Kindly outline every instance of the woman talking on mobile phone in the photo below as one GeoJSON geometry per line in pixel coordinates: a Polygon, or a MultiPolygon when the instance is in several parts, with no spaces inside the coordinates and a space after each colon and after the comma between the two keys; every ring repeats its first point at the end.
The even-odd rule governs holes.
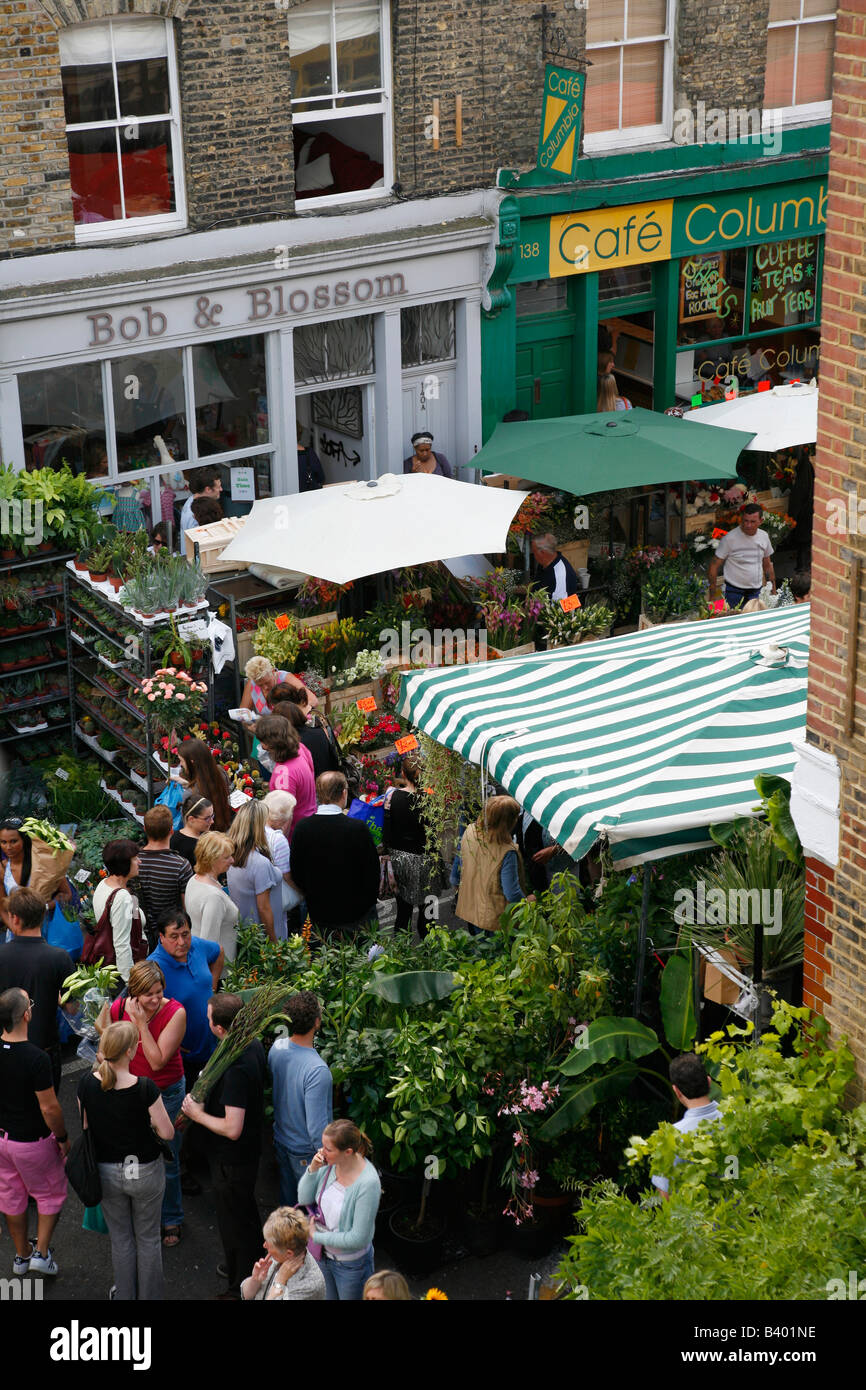
{"type": "Polygon", "coordinates": [[[329,1301],[362,1301],[363,1286],[374,1270],[373,1232],[381,1195],[380,1177],[368,1156],[373,1151],[369,1139],[349,1119],[339,1119],[326,1126],[322,1136],[322,1145],[298,1183],[298,1200],[301,1205],[314,1206],[315,1229],[314,1238],[323,1248],[321,1264],[329,1301]]]}

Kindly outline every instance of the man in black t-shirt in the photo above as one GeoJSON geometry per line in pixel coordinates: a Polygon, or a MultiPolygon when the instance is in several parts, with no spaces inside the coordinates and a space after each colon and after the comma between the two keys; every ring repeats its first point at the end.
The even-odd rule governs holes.
{"type": "Polygon", "coordinates": [[[0,1204],[16,1251],[12,1274],[19,1277],[29,1272],[52,1276],[58,1273],[49,1242],[66,1197],[67,1187],[63,1158],[70,1148],[63,1116],[52,1082],[50,1061],[44,1052],[28,1040],[28,1027],[33,1015],[32,1001],[22,988],[10,988],[0,994],[0,1204]],[[28,1201],[31,1196],[36,1203],[38,1215],[37,1238],[35,1244],[27,1238],[28,1201]]]}
{"type": "Polygon", "coordinates": [[[24,990],[33,1002],[33,1017],[29,1031],[29,1041],[48,1053],[51,1062],[54,1090],[60,1092],[61,1064],[57,1011],[62,983],[76,968],[67,952],[46,942],[41,934],[45,910],[42,900],[28,888],[22,888],[12,893],[7,902],[10,924],[14,939],[0,947],[0,991],[15,987],[24,990]]]}
{"type": "Polygon", "coordinates": [[[531,544],[532,553],[538,566],[535,577],[535,582],[547,589],[550,598],[555,601],[578,594],[580,586],[576,573],[571,565],[557,548],[555,537],[550,533],[534,538],[531,544]]]}
{"type": "MultiPolygon", "coordinates": [[[[224,1251],[229,1290],[219,1298],[240,1300],[240,1282],[251,1273],[262,1252],[262,1222],[254,1195],[262,1144],[264,1113],[264,1085],[268,1067],[263,1046],[257,1039],[227,1068],[202,1106],[189,1095],[182,1102],[185,1115],[208,1130],[207,1146],[220,1236],[224,1251]]],[[[208,1019],[212,1032],[219,1039],[224,1038],[242,1005],[240,996],[222,993],[213,996],[208,1005],[208,1019]]]]}

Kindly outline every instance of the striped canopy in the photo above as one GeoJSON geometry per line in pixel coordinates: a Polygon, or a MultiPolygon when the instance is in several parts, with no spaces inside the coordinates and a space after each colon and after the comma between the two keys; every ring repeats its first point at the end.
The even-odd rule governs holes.
{"type": "Polygon", "coordinates": [[[709,845],[708,825],[751,813],[757,804],[754,775],[764,772],[790,777],[796,761],[795,741],[805,736],[810,607],[805,604],[757,613],[656,627],[637,633],[520,658],[409,673],[403,678],[400,713],[431,737],[483,768],[489,779],[502,785],[577,860],[601,837],[607,838],[615,861],[623,867],[709,845]],[[771,665],[759,651],[771,644],[788,649],[784,665],[771,665]]]}

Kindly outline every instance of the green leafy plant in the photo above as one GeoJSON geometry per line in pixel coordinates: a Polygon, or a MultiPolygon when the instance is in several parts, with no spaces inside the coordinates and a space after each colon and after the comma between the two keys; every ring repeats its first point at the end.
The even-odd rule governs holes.
{"type": "Polygon", "coordinates": [[[255,653],[271,661],[275,669],[293,670],[297,659],[300,646],[300,631],[297,621],[288,614],[268,615],[261,617],[253,640],[253,648],[255,653]]]}
{"type": "Polygon", "coordinates": [[[578,1211],[578,1227],[559,1272],[565,1297],[598,1300],[796,1300],[846,1297],[850,1270],[861,1270],[866,1260],[866,1229],[862,1217],[862,1175],[866,1154],[866,1106],[846,1112],[841,1101],[855,1073],[854,1060],[843,1039],[834,1049],[827,1045],[827,1024],[807,1011],[777,1002],[771,1027],[755,1047],[750,1029],[726,1028],[699,1049],[719,1079],[722,1119],[682,1136],[666,1123],[647,1138],[634,1138],[627,1152],[635,1178],[653,1173],[669,1178],[669,1201],[657,1197],[637,1204],[610,1182],[592,1186],[578,1211]]]}
{"type": "Polygon", "coordinates": [[[704,602],[705,581],[701,576],[685,571],[679,560],[662,561],[653,566],[646,575],[642,588],[644,610],[648,616],[656,621],[663,622],[673,618],[694,615],[704,602]]]}

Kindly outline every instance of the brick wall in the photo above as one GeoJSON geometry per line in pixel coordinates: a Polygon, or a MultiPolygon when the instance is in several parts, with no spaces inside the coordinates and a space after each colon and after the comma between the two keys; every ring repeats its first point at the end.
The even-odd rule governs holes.
{"type": "Polygon", "coordinates": [[[767,40],[769,0],[746,3],[742,0],[716,0],[708,6],[703,0],[683,0],[678,7],[675,46],[674,107],[695,110],[698,101],[720,108],[743,107],[747,110],[762,107],[767,40]]]}
{"type": "Polygon", "coordinates": [[[184,21],[177,29],[189,226],[198,231],[216,224],[243,224],[285,217],[293,212],[294,195],[287,25],[285,13],[270,0],[190,0],[184,21]]]}
{"type": "Polygon", "coordinates": [[[56,31],[39,0],[0,0],[0,256],[65,245],[71,241],[73,233],[67,148],[65,138],[56,31]]]}
{"type": "Polygon", "coordinates": [[[823,296],[821,370],[812,575],[812,654],[810,664],[808,739],[839,760],[842,772],[840,861],[835,873],[812,861],[807,878],[807,979],[812,981],[810,1002],[827,1017],[835,1033],[847,1033],[858,1060],[861,1098],[866,1092],[866,910],[866,575],[860,582],[860,630],[850,652],[848,646],[851,559],[862,556],[866,567],[866,502],[866,257],[863,238],[863,213],[866,196],[866,16],[861,2],[838,11],[823,296]],[[846,685],[850,662],[858,673],[853,736],[845,727],[846,685]],[[838,502],[847,510],[853,493],[855,529],[837,533],[838,502]],[[857,501],[864,505],[858,521],[857,501]]]}
{"type": "MultiPolygon", "coordinates": [[[[544,64],[539,3],[534,0],[512,0],[506,5],[489,0],[448,0],[436,5],[427,0],[394,0],[392,7],[394,70],[394,119],[398,178],[406,193],[415,196],[492,185],[498,166],[526,169],[535,165],[541,108],[544,64]],[[434,97],[440,101],[440,150],[425,138],[425,118],[432,115],[434,97]],[[463,95],[463,147],[458,149],[455,138],[455,96],[463,95]]],[[[585,14],[568,5],[558,10],[552,24],[561,28],[570,47],[580,57],[550,59],[566,67],[583,68],[585,14]]]]}

